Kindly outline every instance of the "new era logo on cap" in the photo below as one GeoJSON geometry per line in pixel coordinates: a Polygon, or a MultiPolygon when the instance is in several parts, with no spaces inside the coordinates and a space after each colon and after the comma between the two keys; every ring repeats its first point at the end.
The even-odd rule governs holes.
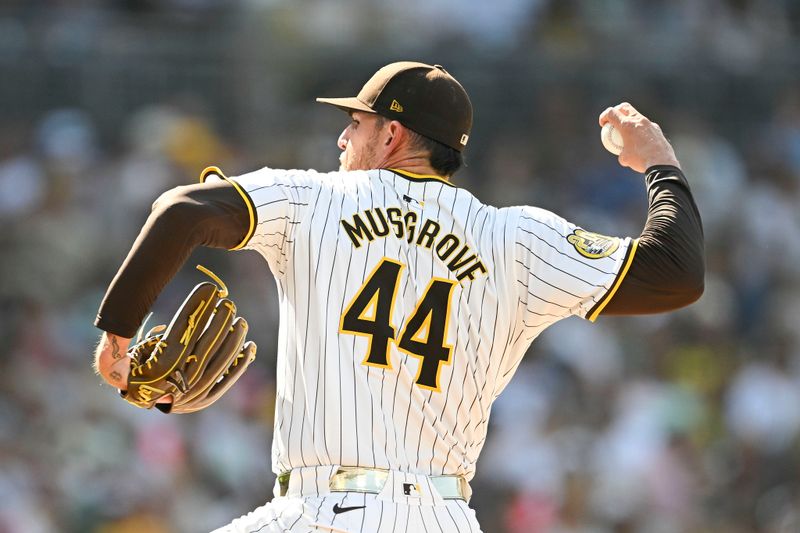
{"type": "Polygon", "coordinates": [[[404,112],[403,111],[403,106],[396,100],[392,100],[389,110],[400,113],[404,112]]]}
{"type": "Polygon", "coordinates": [[[460,142],[461,145],[466,146],[468,141],[469,137],[467,134],[463,134],[461,137],[460,142]]]}

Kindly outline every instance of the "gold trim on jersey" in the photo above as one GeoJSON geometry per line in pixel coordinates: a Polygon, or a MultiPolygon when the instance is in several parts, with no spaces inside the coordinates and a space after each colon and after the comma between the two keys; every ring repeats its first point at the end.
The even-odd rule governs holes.
{"type": "Polygon", "coordinates": [[[231,184],[242,198],[247,206],[249,219],[249,227],[242,241],[237,245],[229,250],[234,251],[243,248],[252,237],[256,228],[256,209],[250,197],[237,182],[229,178],[216,166],[209,166],[202,171],[200,175],[200,183],[204,183],[210,175],[214,174],[231,184]]]}
{"type": "Polygon", "coordinates": [[[430,174],[430,175],[419,174],[404,170],[393,168],[388,168],[388,170],[401,175],[409,179],[417,181],[429,181],[431,180],[440,182],[448,185],[453,186],[447,178],[440,176],[430,174]]]}
{"type": "Polygon", "coordinates": [[[632,263],[635,254],[638,247],[639,239],[634,239],[631,243],[625,263],[613,286],[590,314],[587,318],[592,322],[596,321],[599,315],[606,306],[611,300],[626,276],[632,263]]]}

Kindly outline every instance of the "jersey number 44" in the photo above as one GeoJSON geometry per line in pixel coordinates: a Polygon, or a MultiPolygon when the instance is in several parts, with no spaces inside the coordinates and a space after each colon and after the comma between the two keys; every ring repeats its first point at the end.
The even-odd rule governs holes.
{"type": "Polygon", "coordinates": [[[450,364],[452,347],[446,344],[452,293],[457,281],[432,277],[398,337],[392,318],[395,301],[404,264],[384,257],[366,279],[344,311],[340,321],[340,333],[352,334],[367,337],[369,342],[366,357],[361,364],[392,370],[389,355],[389,343],[395,340],[398,350],[421,359],[415,381],[419,387],[440,392],[439,376],[443,364],[450,364]]]}

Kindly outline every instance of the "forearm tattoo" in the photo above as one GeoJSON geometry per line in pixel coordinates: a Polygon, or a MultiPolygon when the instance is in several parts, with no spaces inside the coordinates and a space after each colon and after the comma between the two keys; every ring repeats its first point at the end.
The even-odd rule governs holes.
{"type": "Polygon", "coordinates": [[[121,359],[123,355],[120,350],[119,344],[118,344],[116,336],[112,336],[111,339],[112,350],[111,355],[113,359],[117,360],[121,359]]]}

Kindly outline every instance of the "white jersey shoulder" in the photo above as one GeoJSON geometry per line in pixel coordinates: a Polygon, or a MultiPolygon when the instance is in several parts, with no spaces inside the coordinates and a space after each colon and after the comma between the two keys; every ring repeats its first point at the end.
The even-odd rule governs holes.
{"type": "Polygon", "coordinates": [[[231,178],[244,192],[245,198],[254,214],[247,240],[240,247],[257,251],[265,258],[276,277],[282,276],[286,268],[287,250],[292,243],[294,231],[308,212],[310,203],[324,181],[324,175],[312,170],[296,170],[274,169],[266,167],[259,170],[231,178]]]}
{"type": "Polygon", "coordinates": [[[510,208],[514,213],[516,220],[515,260],[521,297],[526,303],[526,308],[530,313],[551,314],[559,318],[571,315],[576,315],[594,320],[610,297],[620,273],[627,270],[635,243],[632,239],[607,236],[585,230],[549,211],[533,207],[525,206],[510,208]]]}

